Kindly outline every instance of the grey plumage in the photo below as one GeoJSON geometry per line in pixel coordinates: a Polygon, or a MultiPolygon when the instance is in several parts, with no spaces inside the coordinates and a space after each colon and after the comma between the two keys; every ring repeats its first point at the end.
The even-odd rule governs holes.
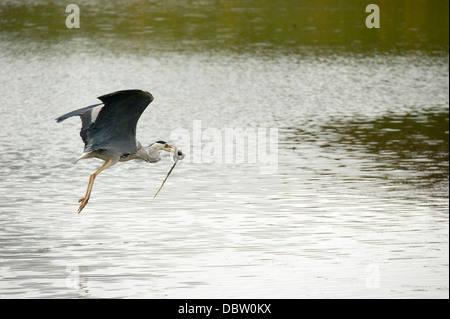
{"type": "Polygon", "coordinates": [[[73,111],[58,117],[55,121],[60,122],[72,116],[80,116],[82,123],[80,135],[85,144],[84,153],[88,154],[95,151],[106,151],[113,146],[115,152],[119,153],[119,157],[124,154],[131,154],[137,152],[136,129],[138,120],[148,105],[153,101],[153,97],[150,93],[139,90],[124,90],[97,97],[104,103],[96,104],[73,111]]]}
{"type": "Polygon", "coordinates": [[[84,208],[90,197],[95,177],[102,171],[120,161],[126,161],[136,159],[143,160],[149,162],[156,162],[160,160],[160,156],[159,151],[164,150],[170,152],[174,152],[174,148],[170,145],[162,141],[158,141],[150,145],[147,150],[136,139],[136,129],[137,123],[141,115],[147,107],[153,100],[153,96],[147,92],[139,90],[125,90],[115,92],[98,97],[102,103],[92,105],[69,112],[57,118],[56,121],[60,122],[70,117],[77,116],[81,118],[82,124],[80,135],[85,145],[83,154],[77,160],[95,157],[105,161],[101,168],[91,175],[85,197],[80,200],[79,213],[84,208]]]}

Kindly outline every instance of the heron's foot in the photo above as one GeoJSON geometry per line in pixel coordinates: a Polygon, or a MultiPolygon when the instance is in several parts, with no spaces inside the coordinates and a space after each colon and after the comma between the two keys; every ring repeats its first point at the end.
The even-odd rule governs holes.
{"type": "Polygon", "coordinates": [[[88,203],[89,197],[84,197],[82,198],[78,201],[80,204],[78,211],[78,213],[80,213],[86,205],[88,203]]]}

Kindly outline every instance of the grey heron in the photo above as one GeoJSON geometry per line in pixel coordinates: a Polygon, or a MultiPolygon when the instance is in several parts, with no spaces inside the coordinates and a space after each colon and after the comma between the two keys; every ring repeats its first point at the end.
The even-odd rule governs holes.
{"type": "Polygon", "coordinates": [[[80,135],[85,145],[83,154],[76,159],[78,160],[93,158],[98,158],[103,160],[104,164],[95,172],[90,176],[88,185],[85,196],[79,200],[80,205],[78,211],[79,214],[89,201],[95,178],[104,170],[119,162],[134,160],[141,160],[151,163],[157,162],[161,159],[160,151],[174,152],[174,160],[182,159],[185,155],[175,147],[165,142],[160,140],[153,143],[146,148],[136,140],[136,129],[137,123],[141,115],[149,104],[153,101],[153,96],[148,92],[140,90],[123,90],[97,97],[102,103],[92,105],[69,112],[57,118],[56,121],[60,122],[72,116],[80,116],[82,124],[80,135]]]}

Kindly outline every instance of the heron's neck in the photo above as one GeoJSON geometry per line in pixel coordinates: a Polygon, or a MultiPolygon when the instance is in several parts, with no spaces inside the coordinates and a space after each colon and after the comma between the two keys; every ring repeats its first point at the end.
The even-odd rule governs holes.
{"type": "Polygon", "coordinates": [[[148,148],[148,152],[146,151],[148,155],[148,161],[151,162],[158,162],[161,158],[160,154],[160,150],[158,149],[158,145],[159,144],[155,143],[148,148]]]}

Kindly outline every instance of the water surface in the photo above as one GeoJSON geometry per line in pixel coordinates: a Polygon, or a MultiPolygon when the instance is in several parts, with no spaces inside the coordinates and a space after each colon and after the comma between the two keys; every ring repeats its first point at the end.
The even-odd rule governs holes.
{"type": "Polygon", "coordinates": [[[368,33],[363,23],[366,14],[356,1],[282,2],[276,7],[263,0],[256,6],[245,1],[196,3],[188,7],[169,2],[88,2],[79,1],[82,17],[80,30],[66,30],[64,7],[38,0],[27,6],[10,0],[0,6],[1,25],[0,40],[0,110],[3,118],[0,124],[0,295],[4,298],[293,298],[328,297],[448,298],[448,107],[449,103],[448,32],[448,2],[424,1],[378,1],[385,18],[379,33],[368,33]],[[195,121],[201,121],[202,129],[249,128],[278,128],[278,167],[272,174],[261,174],[259,163],[194,163],[192,146],[184,150],[191,155],[175,168],[155,202],[150,201],[172,164],[168,154],[157,165],[134,162],[120,163],[98,175],[90,202],[79,216],[76,212],[90,175],[102,164],[95,159],[71,163],[84,150],[78,131],[81,125],[76,117],[58,124],[53,119],[67,111],[97,102],[96,96],[126,88],[140,88],[150,91],[156,98],[139,120],[137,135],[142,144],[168,139],[175,129],[183,128],[192,133],[195,121]]]}

